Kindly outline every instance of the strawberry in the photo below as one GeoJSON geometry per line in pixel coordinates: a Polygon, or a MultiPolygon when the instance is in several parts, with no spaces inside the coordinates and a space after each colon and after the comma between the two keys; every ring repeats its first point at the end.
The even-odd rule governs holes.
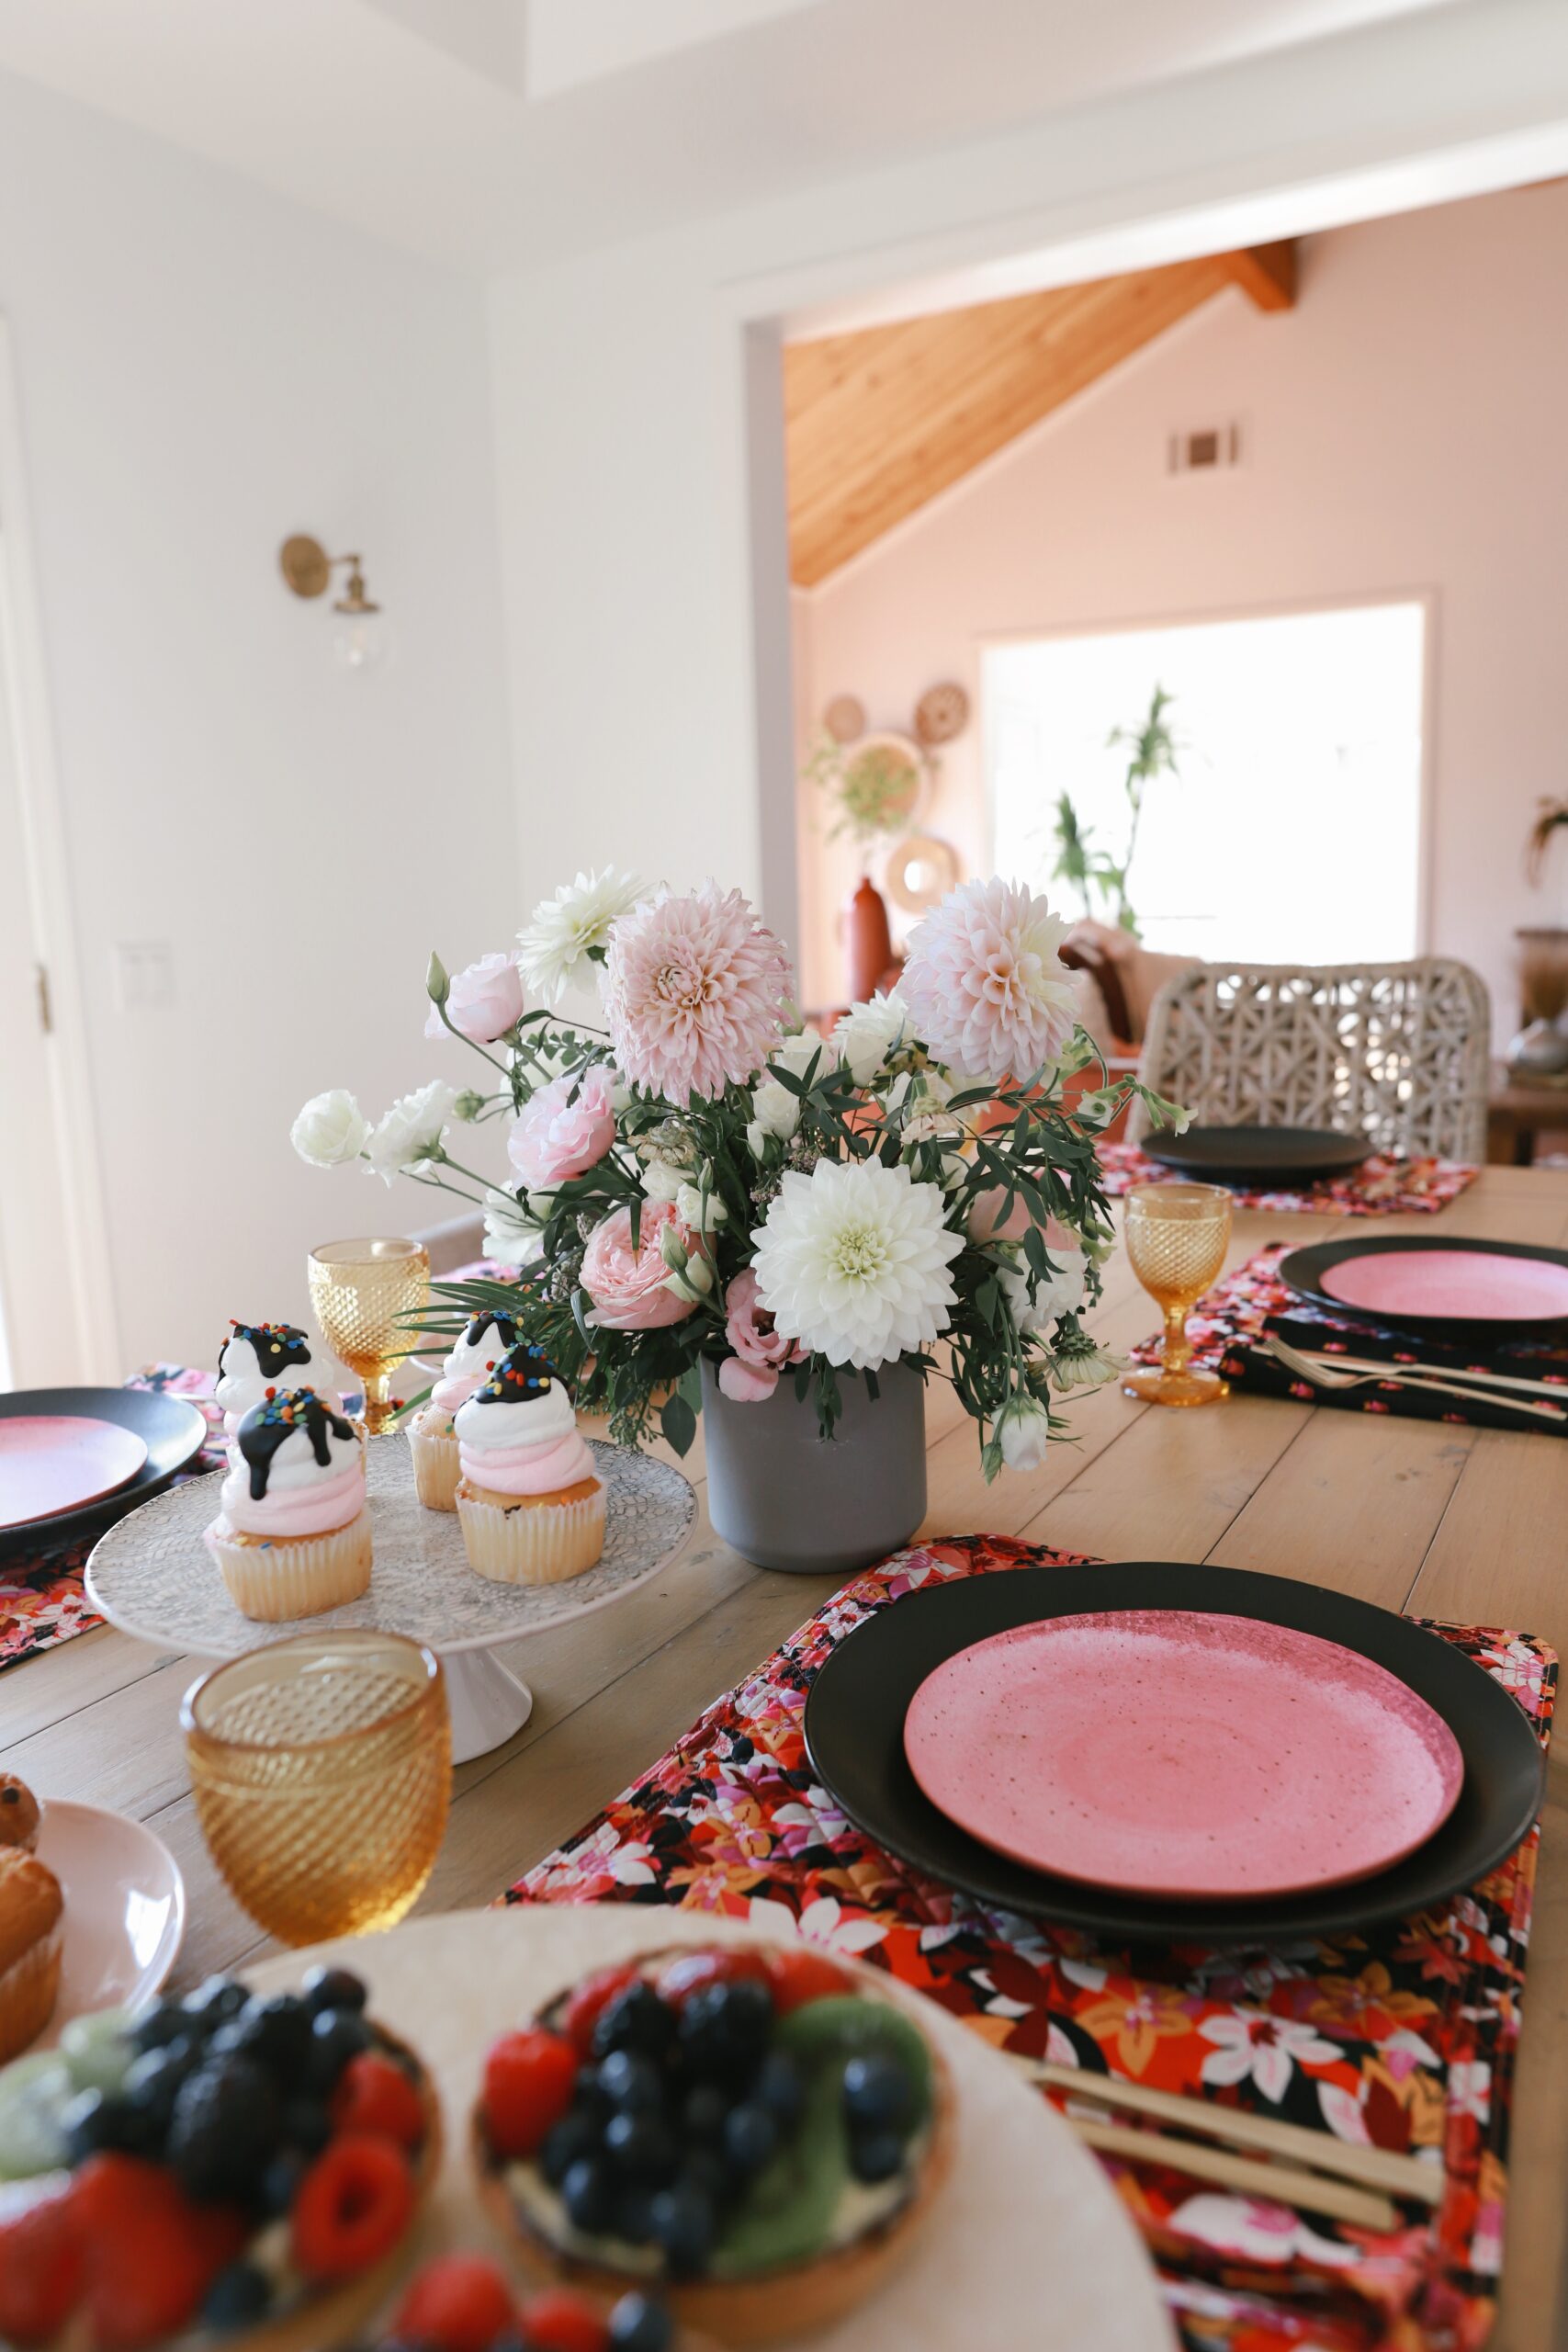
{"type": "Polygon", "coordinates": [[[638,1973],[636,1963],[625,1963],[600,1971],[583,1980],[570,1996],[565,2006],[563,2020],[564,2031],[582,2058],[592,2055],[593,2031],[600,2013],[638,1973]]]}
{"type": "Polygon", "coordinates": [[[769,1962],[763,1951],[743,1948],[721,1948],[688,1951],[662,1963],[657,1974],[657,1988],[664,2000],[679,2009],[692,1995],[709,1984],[747,1980],[770,1983],[769,1962]]]}
{"type": "Polygon", "coordinates": [[[551,2289],[534,2295],[523,2307],[524,2336],[532,2352],[608,2352],[611,2338],[606,2322],[593,2304],[569,2289],[551,2289]]]}
{"type": "Polygon", "coordinates": [[[75,2306],[83,2281],[83,2245],[70,2189],[31,2206],[0,2229],[0,2342],[20,2347],[45,2345],[62,2329],[75,2306]]]}
{"type": "Polygon", "coordinates": [[[413,2174],[404,2152],[386,2137],[347,2132],[333,2141],[305,2173],[296,2192],[291,2217],[292,2249],[298,2267],[311,2282],[329,2283],[353,2277],[369,2267],[395,2248],[409,2226],[416,2204],[413,2174]]]}
{"type": "Polygon", "coordinates": [[[477,2256],[453,2255],[431,2262],[412,2282],[398,2312],[392,2333],[395,2339],[430,2352],[487,2352],[493,2342],[514,2333],[516,2312],[513,2294],[503,2272],[495,2262],[477,2256]]]}
{"type": "Polygon", "coordinates": [[[162,2165],[112,2152],[91,2157],[75,2177],[73,2196],[83,2246],[86,2301],[98,2352],[135,2352],[176,2334],[195,2317],[214,2278],[240,2250],[246,2233],[243,2219],[227,2208],[197,2208],[185,2196],[173,2172],[162,2165]]]}
{"type": "Polygon", "coordinates": [[[849,1989],[850,1979],[839,1963],[805,1945],[782,1946],[769,1955],[768,1972],[777,2012],[781,2017],[818,1999],[841,1994],[849,1989]]]}
{"type": "Polygon", "coordinates": [[[330,2103],[331,2118],[335,2132],[367,2133],[384,2137],[412,2152],[423,2142],[426,2128],[424,2107],[412,2082],[400,2065],[373,2052],[365,2052],[351,2059],[339,2079],[330,2103]]]}
{"type": "Polygon", "coordinates": [[[483,2111],[486,2132],[494,2154],[504,2159],[532,2155],[570,2105],[578,2069],[578,2053],[571,2041],[537,2028],[506,2035],[492,2047],[486,2061],[483,2089],[483,2111]]]}

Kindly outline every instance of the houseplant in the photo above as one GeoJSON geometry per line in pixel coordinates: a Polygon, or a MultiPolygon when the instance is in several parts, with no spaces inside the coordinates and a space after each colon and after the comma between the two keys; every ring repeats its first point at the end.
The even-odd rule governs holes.
{"type": "Polygon", "coordinates": [[[900,993],[856,1004],[828,1041],[791,1022],[786,954],[737,891],[644,892],[627,876],[581,876],[537,908],[513,957],[490,956],[453,978],[431,959],[427,1031],[461,1036],[485,1063],[485,1084],[461,1095],[438,1080],[397,1102],[373,1128],[344,1091],[316,1097],[295,1123],[296,1148],[323,1167],[358,1159],[389,1182],[399,1173],[484,1204],[487,1250],[518,1269],[515,1277],[436,1283],[434,1327],[454,1331],[478,1308],[503,1306],[558,1363],[585,1410],[607,1412],[613,1438],[637,1444],[657,1430],[684,1453],[705,1407],[711,1516],[720,1533],[763,1564],[828,1568],[879,1556],[909,1536],[924,1511],[923,1383],[948,1378],[976,1425],[986,1475],[1039,1463],[1066,1393],[1114,1372],[1081,1326],[1112,1235],[1096,1159],[1095,1138],[1135,1091],[1161,1120],[1174,1109],[1127,1079],[1062,1107],[1062,1080],[1094,1060],[1056,951],[1067,926],[1023,886],[972,882],[949,895],[914,932],[900,993]],[[569,986],[599,982],[602,1023],[562,1020],[554,1010],[569,986]],[[468,1164],[491,1125],[503,1134],[510,1174],[501,1187],[468,1164]]]}
{"type": "Polygon", "coordinates": [[[1107,739],[1107,748],[1125,746],[1128,754],[1123,781],[1129,813],[1126,845],[1120,860],[1092,846],[1093,831],[1082,825],[1069,793],[1058,793],[1055,820],[1056,853],[1054,878],[1067,881],[1080,894],[1085,918],[1092,916],[1090,891],[1097,888],[1103,896],[1109,919],[1134,938],[1140,937],[1138,923],[1129,899],[1130,878],[1141,822],[1145,794],[1149,784],[1161,775],[1179,777],[1180,747],[1166,715],[1174,697],[1156,683],[1145,718],[1138,728],[1113,728],[1107,739]]]}

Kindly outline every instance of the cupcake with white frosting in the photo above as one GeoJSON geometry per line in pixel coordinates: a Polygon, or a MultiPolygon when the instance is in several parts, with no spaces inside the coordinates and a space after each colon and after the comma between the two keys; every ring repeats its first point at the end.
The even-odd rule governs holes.
{"type": "Polygon", "coordinates": [[[239,1424],[220,1492],[220,1513],[205,1536],[236,1607],[252,1619],[273,1623],[317,1613],[361,1597],[371,1581],[371,1539],[363,1447],[352,1425],[314,1391],[281,1390],[246,1413],[239,1424]]]}
{"type": "Polygon", "coordinates": [[[310,1389],[320,1395],[332,1412],[342,1412],[342,1396],[318,1375],[306,1331],[285,1323],[243,1324],[231,1317],[230,1335],[220,1351],[214,1400],[224,1411],[225,1434],[232,1437],[244,1415],[282,1390],[310,1389]]]}
{"type": "Polygon", "coordinates": [[[499,1582],[539,1584],[568,1580],[592,1567],[603,1554],[606,1490],[593,1469],[592,1456],[577,1429],[571,1397],[559,1374],[538,1348],[520,1339],[455,1417],[460,1471],[456,1502],[469,1565],[481,1576],[499,1582]]]}
{"type": "Polygon", "coordinates": [[[411,1423],[408,1433],[414,1464],[416,1489],[422,1505],[434,1510],[455,1511],[460,1467],[454,1417],[489,1378],[518,1338],[513,1317],[504,1313],[482,1311],[473,1317],[446,1359],[442,1378],[434,1385],[429,1400],[411,1423]]]}

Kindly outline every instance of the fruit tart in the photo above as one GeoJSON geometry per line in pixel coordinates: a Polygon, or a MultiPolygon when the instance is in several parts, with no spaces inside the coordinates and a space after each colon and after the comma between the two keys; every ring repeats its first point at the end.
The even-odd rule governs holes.
{"type": "Polygon", "coordinates": [[[18,2352],[44,2346],[74,2352],[135,2352],[164,2346],[187,2352],[297,2352],[343,2341],[382,2303],[440,2156],[440,2113],[433,2084],[416,2055],[365,2014],[366,1987],[346,1970],[313,1970],[299,1995],[252,1996],[241,1983],[217,1977],[183,2000],[166,1999],[136,2019],[116,2011],[68,2026],[59,2052],[24,2059],[0,2075],[0,2341],[18,2352]]]}
{"type": "Polygon", "coordinates": [[[942,2061],[908,2011],[811,1948],[723,1946],[660,1951],[579,1984],[490,2051],[473,2124],[474,2152],[485,2205],[531,2264],[558,2278],[611,2295],[633,2286],[662,2287],[679,2319],[729,2344],[746,2345],[820,2326],[855,2306],[885,2278],[936,2196],[953,2158],[953,2096],[942,2061]]]}
{"type": "Polygon", "coordinates": [[[481,2255],[451,2254],[432,2260],[412,2279],[378,2344],[378,2352],[716,2352],[716,2348],[680,2326],[659,2294],[631,2290],[610,2305],[574,2288],[547,2288],[521,2297],[500,2264],[481,2255]]]}

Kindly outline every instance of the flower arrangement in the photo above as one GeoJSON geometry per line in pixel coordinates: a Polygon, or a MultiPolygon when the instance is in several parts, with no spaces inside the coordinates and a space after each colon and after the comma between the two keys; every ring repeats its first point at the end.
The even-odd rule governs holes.
{"type": "Polygon", "coordinates": [[[1135,1091],[1161,1121],[1181,1115],[1131,1078],[1063,1103],[1063,1082],[1095,1061],[1058,951],[1067,925],[1025,887],[993,880],[955,889],[914,931],[899,991],[853,1006],[827,1040],[794,1017],[785,950],[736,890],[642,891],[629,876],[581,876],[536,909],[512,957],[488,956],[454,977],[431,958],[429,1029],[461,1037],[488,1066],[485,1085],[462,1093],[437,1080],[396,1102],[374,1127],[345,1091],[319,1095],[299,1113],[292,1140],[306,1159],[438,1186],[484,1206],[486,1251],[515,1276],[437,1283],[428,1325],[454,1331],[476,1309],[503,1307],[559,1366],[584,1409],[607,1411],[614,1437],[635,1444],[657,1428],[682,1453],[694,1435],[705,1358],[728,1399],[761,1403],[787,1378],[830,1438],[851,1380],[875,1395],[878,1372],[898,1362],[952,1382],[978,1429],[986,1474],[1040,1461],[1064,1392],[1111,1377],[1116,1367],[1082,1329],[1112,1240],[1095,1140],[1135,1091]],[[500,1185],[462,1164],[454,1127],[503,1129],[509,1178],[500,1185]],[[597,979],[603,1024],[562,1019],[556,1010],[569,987],[597,979]]]}

